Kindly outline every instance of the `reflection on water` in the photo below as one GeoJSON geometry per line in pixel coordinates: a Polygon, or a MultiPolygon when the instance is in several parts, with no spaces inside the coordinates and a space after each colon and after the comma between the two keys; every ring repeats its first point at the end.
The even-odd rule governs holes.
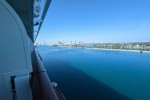
{"type": "Polygon", "coordinates": [[[144,54],[132,52],[109,51],[103,50],[96,50],[76,49],[68,48],[48,47],[38,47],[37,49],[41,55],[43,59],[44,64],[52,81],[56,81],[59,85],[59,88],[63,91],[65,95],[68,100],[127,100],[131,99],[138,100],[149,100],[150,98],[150,94],[149,96],[150,90],[150,77],[149,79],[150,73],[150,64],[149,62],[150,58],[150,54],[144,54]]]}

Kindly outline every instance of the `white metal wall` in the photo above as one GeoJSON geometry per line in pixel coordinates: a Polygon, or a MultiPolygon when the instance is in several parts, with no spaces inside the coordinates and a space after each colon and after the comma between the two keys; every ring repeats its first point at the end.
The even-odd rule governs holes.
{"type": "Polygon", "coordinates": [[[4,1],[6,0],[0,0],[0,100],[13,100],[12,95],[10,76],[18,76],[26,74],[27,76],[31,71],[32,73],[32,68],[29,44],[28,37],[24,26],[18,15],[16,13],[9,5],[9,4],[4,1]]]}

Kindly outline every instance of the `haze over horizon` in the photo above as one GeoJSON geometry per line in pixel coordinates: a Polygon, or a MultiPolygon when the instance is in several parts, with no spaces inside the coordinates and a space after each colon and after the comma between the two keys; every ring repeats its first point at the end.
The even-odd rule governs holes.
{"type": "Polygon", "coordinates": [[[66,42],[75,41],[79,41],[95,43],[106,43],[127,42],[150,42],[150,12],[149,14],[150,8],[150,0],[91,0],[53,0],[49,9],[38,37],[36,43],[43,42],[55,42],[59,41],[66,42]]]}

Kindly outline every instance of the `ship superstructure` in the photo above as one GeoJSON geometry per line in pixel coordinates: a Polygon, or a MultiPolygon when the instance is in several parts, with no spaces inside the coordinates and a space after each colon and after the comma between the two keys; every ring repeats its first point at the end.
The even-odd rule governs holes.
{"type": "Polygon", "coordinates": [[[34,44],[35,41],[38,35],[46,14],[51,1],[52,0],[46,0],[44,5],[42,9],[39,3],[42,1],[38,0],[0,0],[0,100],[59,100],[59,98],[56,94],[55,90],[51,84],[51,82],[48,77],[45,69],[44,68],[40,58],[39,55],[35,49],[34,44]],[[36,31],[34,27],[34,26],[37,26],[36,31]]]}

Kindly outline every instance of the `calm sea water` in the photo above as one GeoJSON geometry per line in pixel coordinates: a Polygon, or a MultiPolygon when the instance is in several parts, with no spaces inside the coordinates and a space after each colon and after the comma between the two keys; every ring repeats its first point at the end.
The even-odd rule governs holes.
{"type": "Polygon", "coordinates": [[[60,89],[64,94],[65,95],[67,100],[150,100],[150,54],[143,53],[129,52],[118,51],[96,50],[78,49],[72,48],[68,48],[52,47],[40,46],[42,47],[37,47],[37,49],[43,59],[43,62],[47,71],[51,81],[57,82],[60,89]]]}

